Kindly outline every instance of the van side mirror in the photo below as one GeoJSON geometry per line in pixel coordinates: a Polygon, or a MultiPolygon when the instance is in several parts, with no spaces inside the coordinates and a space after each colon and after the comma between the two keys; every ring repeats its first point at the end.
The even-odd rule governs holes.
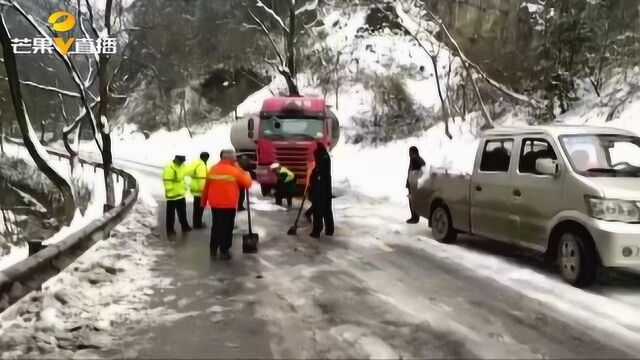
{"type": "Polygon", "coordinates": [[[536,161],[536,170],[539,174],[551,176],[556,177],[559,175],[559,166],[557,161],[549,158],[541,158],[536,161]]]}

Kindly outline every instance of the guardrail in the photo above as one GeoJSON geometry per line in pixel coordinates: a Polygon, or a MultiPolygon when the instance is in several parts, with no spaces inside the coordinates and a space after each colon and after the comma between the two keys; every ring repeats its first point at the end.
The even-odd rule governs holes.
{"type": "MultiPolygon", "coordinates": [[[[109,232],[121,222],[137,201],[139,190],[139,186],[135,178],[131,174],[116,168],[111,169],[118,179],[124,181],[122,197],[120,204],[109,210],[100,218],[93,221],[82,229],[69,235],[55,244],[49,245],[33,255],[13,266],[0,272],[0,313],[32,291],[41,289],[42,284],[55,275],[59,273],[98,241],[102,240],[109,236],[109,232]]],[[[80,164],[94,167],[94,171],[98,168],[103,168],[102,164],[79,159],[80,164]]],[[[71,158],[67,154],[52,150],[47,150],[50,155],[67,159],[71,158]]],[[[9,142],[23,147],[21,142],[5,138],[9,142]]]]}

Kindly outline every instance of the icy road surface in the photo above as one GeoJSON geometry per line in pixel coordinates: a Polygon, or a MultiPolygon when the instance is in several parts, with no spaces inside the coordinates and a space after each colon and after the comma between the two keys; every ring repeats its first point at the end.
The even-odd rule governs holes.
{"type": "MultiPolygon", "coordinates": [[[[496,358],[620,358],[636,356],[640,351],[640,314],[637,304],[640,299],[640,277],[626,273],[606,273],[600,287],[588,292],[572,288],[558,279],[554,268],[519,251],[489,241],[464,239],[457,245],[443,245],[432,241],[425,221],[417,226],[405,225],[406,209],[382,201],[355,195],[338,187],[334,204],[337,227],[335,237],[316,240],[309,237],[310,227],[303,218],[297,237],[285,235],[297,212],[274,208],[268,200],[253,195],[255,228],[261,237],[260,252],[257,256],[242,255],[240,236],[246,232],[246,213],[239,214],[232,262],[211,261],[208,256],[209,230],[198,231],[164,244],[168,251],[158,261],[161,277],[172,279],[171,286],[158,289],[151,307],[166,307],[191,316],[136,334],[128,345],[139,348],[139,357],[298,358],[425,358],[463,357],[496,358]]],[[[158,214],[159,229],[164,229],[164,208],[161,204],[158,214]]],[[[128,164],[148,174],[152,169],[128,164]]],[[[208,211],[204,221],[211,223],[208,211]]]]}
{"type": "MultiPolygon", "coordinates": [[[[521,251],[488,241],[462,238],[457,245],[444,245],[434,242],[424,221],[418,226],[404,225],[407,209],[383,201],[355,195],[338,184],[334,206],[337,228],[336,237],[317,240],[307,237],[311,229],[303,218],[297,237],[285,235],[296,214],[295,210],[285,211],[253,193],[255,228],[261,237],[260,254],[253,256],[240,253],[241,236],[246,230],[246,213],[239,214],[232,262],[210,261],[208,253],[209,230],[197,231],[170,242],[163,236],[148,238],[149,253],[154,259],[145,274],[152,274],[160,280],[155,283],[145,276],[143,294],[148,304],[131,306],[137,313],[127,324],[145,314],[154,320],[135,320],[139,326],[113,326],[109,331],[119,340],[110,344],[98,333],[103,341],[92,341],[92,335],[86,335],[82,341],[101,345],[92,354],[111,357],[170,358],[562,358],[633,358],[640,352],[640,277],[626,272],[605,272],[599,286],[588,291],[571,288],[558,278],[554,268],[521,251]]],[[[137,175],[143,189],[142,203],[161,198],[159,169],[145,165],[121,161],[119,165],[137,175]]],[[[164,205],[161,201],[155,215],[159,229],[164,229],[164,205]]],[[[82,317],[92,319],[102,309],[83,309],[82,317]]],[[[126,281],[135,281],[135,275],[127,274],[126,281]]],[[[204,221],[211,223],[208,211],[204,221]]]]}

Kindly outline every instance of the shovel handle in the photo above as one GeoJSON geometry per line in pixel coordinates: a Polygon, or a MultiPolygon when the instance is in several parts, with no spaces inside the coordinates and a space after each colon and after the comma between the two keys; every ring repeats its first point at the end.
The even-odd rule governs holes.
{"type": "Polygon", "coordinates": [[[303,197],[303,200],[299,209],[294,225],[294,227],[297,227],[298,225],[299,220],[301,216],[302,211],[304,207],[304,205],[307,199],[307,194],[305,193],[303,197]]]}
{"type": "Polygon", "coordinates": [[[253,234],[252,229],[251,211],[250,202],[250,194],[248,189],[244,189],[246,197],[247,205],[248,224],[249,230],[249,234],[253,234]]]}

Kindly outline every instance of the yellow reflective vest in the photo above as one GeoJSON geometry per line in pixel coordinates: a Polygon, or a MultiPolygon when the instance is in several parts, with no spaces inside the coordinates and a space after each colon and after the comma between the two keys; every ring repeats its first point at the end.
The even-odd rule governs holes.
{"type": "Polygon", "coordinates": [[[185,174],[185,170],[183,166],[179,166],[172,162],[164,168],[163,173],[163,182],[165,190],[165,198],[168,200],[176,200],[184,198],[186,193],[186,185],[184,179],[185,174]]]}
{"type": "Polygon", "coordinates": [[[295,177],[295,174],[284,166],[281,166],[279,172],[280,175],[285,175],[283,182],[286,183],[293,181],[295,177]]]}
{"type": "Polygon", "coordinates": [[[198,159],[187,166],[186,175],[191,178],[190,188],[191,194],[195,197],[201,197],[203,192],[207,176],[208,171],[206,163],[202,160],[198,159]]]}

